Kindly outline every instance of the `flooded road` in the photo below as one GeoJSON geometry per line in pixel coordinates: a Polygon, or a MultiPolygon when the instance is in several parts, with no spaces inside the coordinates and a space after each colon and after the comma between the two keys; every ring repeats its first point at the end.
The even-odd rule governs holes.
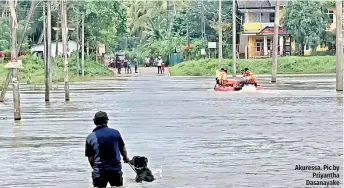
{"type": "MultiPolygon", "coordinates": [[[[140,187],[169,188],[184,187],[249,188],[272,187],[306,187],[305,180],[315,180],[312,175],[313,171],[296,171],[295,165],[322,165],[327,164],[340,166],[340,179],[342,188],[343,152],[343,99],[341,93],[335,93],[335,77],[287,77],[279,79],[277,84],[269,84],[269,78],[259,78],[266,90],[259,92],[245,92],[229,93],[211,91],[215,79],[198,77],[136,77],[125,81],[107,80],[71,85],[71,102],[64,102],[64,94],[62,90],[53,92],[51,103],[44,103],[44,91],[23,91],[21,95],[22,121],[14,124],[12,120],[13,114],[12,109],[11,93],[6,94],[8,101],[4,104],[0,104],[0,183],[1,187],[64,187],[85,188],[92,187],[91,178],[91,169],[84,155],[85,138],[94,128],[92,120],[94,113],[100,110],[108,112],[110,120],[109,126],[116,128],[120,131],[126,143],[129,156],[142,155],[149,159],[148,165],[152,171],[161,168],[163,178],[151,183],[134,184],[135,173],[125,163],[123,166],[125,187],[132,188],[140,187]]],[[[327,174],[333,171],[320,171],[327,174]]]]}

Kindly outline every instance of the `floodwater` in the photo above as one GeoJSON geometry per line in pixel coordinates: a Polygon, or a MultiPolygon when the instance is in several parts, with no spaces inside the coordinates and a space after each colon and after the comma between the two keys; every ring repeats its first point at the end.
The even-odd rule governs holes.
{"type": "MultiPolygon", "coordinates": [[[[62,187],[87,188],[92,187],[91,178],[91,169],[84,155],[85,138],[94,128],[92,120],[94,113],[100,110],[108,112],[110,119],[109,126],[120,130],[126,144],[129,156],[142,155],[149,159],[148,165],[152,171],[158,169],[162,170],[162,177],[155,182],[139,184],[134,183],[135,174],[127,164],[123,165],[125,187],[132,188],[140,187],[169,188],[186,187],[190,188],[209,187],[219,188],[306,187],[306,180],[321,180],[313,178],[313,171],[296,171],[294,165],[338,165],[341,185],[336,187],[342,187],[343,155],[343,94],[335,92],[335,76],[326,77],[281,77],[276,85],[268,82],[269,78],[260,78],[261,85],[265,87],[265,91],[255,92],[250,91],[231,93],[212,91],[214,78],[190,77],[137,77],[122,81],[114,80],[96,81],[71,86],[71,102],[64,102],[64,92],[60,90],[54,92],[50,103],[44,103],[44,91],[21,91],[22,122],[13,123],[11,92],[7,94],[8,101],[4,104],[0,104],[0,187],[62,187]]],[[[319,171],[327,174],[333,171],[319,171]]]]}

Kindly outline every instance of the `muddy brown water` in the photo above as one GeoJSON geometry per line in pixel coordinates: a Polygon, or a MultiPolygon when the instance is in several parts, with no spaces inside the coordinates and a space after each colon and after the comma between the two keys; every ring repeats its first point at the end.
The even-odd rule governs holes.
{"type": "Polygon", "coordinates": [[[64,94],[62,90],[54,91],[51,102],[45,104],[43,91],[21,91],[22,121],[14,123],[10,91],[6,96],[8,100],[4,104],[0,104],[0,187],[92,187],[91,178],[91,169],[84,155],[85,137],[95,128],[92,122],[93,114],[99,110],[108,112],[110,119],[109,126],[116,128],[120,131],[126,143],[129,156],[142,155],[148,157],[150,170],[162,169],[162,178],[153,183],[134,184],[135,173],[127,165],[123,166],[125,187],[217,187],[255,188],[262,187],[306,187],[305,180],[318,180],[312,178],[313,171],[295,171],[295,165],[317,165],[332,164],[342,166],[339,172],[341,184],[343,165],[343,94],[335,92],[335,77],[320,77],[284,77],[276,84],[269,83],[267,78],[260,78],[261,84],[265,87],[265,91],[257,92],[248,91],[233,93],[211,91],[215,79],[203,77],[137,77],[123,81],[109,80],[89,82],[71,86],[71,102],[64,102],[64,94]]]}

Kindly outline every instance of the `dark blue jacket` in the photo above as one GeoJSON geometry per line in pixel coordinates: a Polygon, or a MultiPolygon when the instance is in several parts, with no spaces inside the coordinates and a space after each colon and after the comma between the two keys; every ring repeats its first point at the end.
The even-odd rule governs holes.
{"type": "Polygon", "coordinates": [[[94,156],[94,169],[120,171],[121,169],[121,160],[120,149],[124,147],[124,142],[118,130],[110,128],[106,125],[102,125],[96,127],[91,134],[87,137],[86,142],[85,154],[87,157],[94,156]]]}

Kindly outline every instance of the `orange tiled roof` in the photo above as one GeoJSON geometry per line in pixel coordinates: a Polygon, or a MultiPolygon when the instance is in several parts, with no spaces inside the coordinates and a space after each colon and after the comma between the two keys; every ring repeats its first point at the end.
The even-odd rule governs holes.
{"type": "MultiPolygon", "coordinates": [[[[266,26],[268,27],[266,27],[257,34],[259,35],[273,35],[274,33],[274,27],[266,26]]],[[[281,35],[288,35],[288,34],[284,28],[283,27],[279,27],[279,29],[278,34],[281,35]]]]}

